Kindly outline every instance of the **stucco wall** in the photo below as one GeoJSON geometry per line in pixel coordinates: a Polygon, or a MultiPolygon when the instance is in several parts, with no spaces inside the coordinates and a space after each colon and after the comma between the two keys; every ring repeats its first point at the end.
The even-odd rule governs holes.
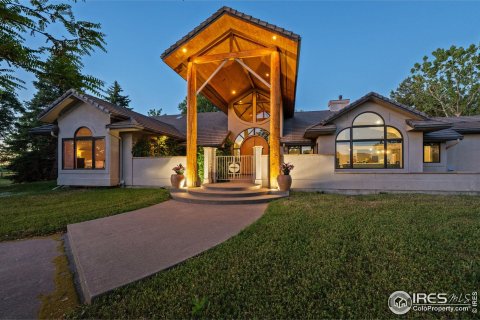
{"type": "Polygon", "coordinates": [[[448,169],[458,171],[460,172],[465,171],[476,172],[480,172],[480,134],[465,134],[463,139],[459,143],[455,144],[455,142],[450,142],[449,145],[453,145],[446,152],[446,156],[448,163],[448,169]]]}
{"type": "Polygon", "coordinates": [[[139,157],[134,157],[132,160],[132,183],[136,186],[158,186],[162,187],[171,186],[170,177],[173,173],[172,168],[180,163],[186,166],[186,156],[175,156],[173,157],[143,158],[139,157]]]}
{"type": "MultiPolygon", "coordinates": [[[[403,169],[362,169],[363,172],[423,172],[423,133],[408,131],[409,128],[405,121],[413,116],[393,108],[383,106],[373,102],[368,102],[347,113],[335,121],[337,127],[337,131],[335,135],[321,136],[317,138],[317,142],[318,154],[325,155],[335,155],[335,144],[336,134],[347,127],[351,127],[354,119],[360,114],[366,112],[374,112],[380,115],[384,120],[386,125],[392,126],[398,129],[401,133],[403,137],[403,158],[404,164],[403,169]]],[[[349,172],[353,172],[357,170],[344,169],[341,171],[349,172]]]]}
{"type": "Polygon", "coordinates": [[[58,137],[58,148],[59,152],[58,163],[58,174],[57,185],[90,186],[106,186],[117,185],[119,182],[119,171],[118,138],[112,138],[106,125],[110,123],[110,116],[103,112],[93,106],[84,103],[80,103],[67,110],[59,116],[58,121],[59,130],[58,137]],[[73,138],[76,130],[81,127],[86,127],[90,129],[94,137],[105,137],[106,158],[105,169],[91,170],[66,170],[62,169],[62,162],[63,158],[62,151],[62,139],[67,138],[73,138]]]}
{"type": "Polygon", "coordinates": [[[347,172],[339,171],[335,172],[334,167],[334,156],[317,155],[313,155],[284,155],[284,162],[291,162],[295,167],[291,173],[293,181],[292,188],[302,190],[316,190],[328,192],[357,193],[400,192],[413,192],[452,193],[462,192],[463,193],[480,193],[480,173],[405,173],[399,172],[397,173],[385,172],[368,173],[363,171],[359,172],[347,172]]]}

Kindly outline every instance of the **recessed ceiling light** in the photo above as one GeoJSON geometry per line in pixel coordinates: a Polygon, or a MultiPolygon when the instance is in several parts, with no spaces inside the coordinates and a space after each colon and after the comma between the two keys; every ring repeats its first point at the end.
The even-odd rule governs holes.
{"type": "Polygon", "coordinates": [[[236,94],[236,90],[232,90],[232,94],[236,94]]]}
{"type": "Polygon", "coordinates": [[[277,36],[275,35],[271,37],[273,38],[271,39],[276,40],[277,38],[277,36]]]}
{"type": "Polygon", "coordinates": [[[186,47],[185,49],[184,47],[182,50],[183,53],[186,53],[187,51],[186,47]]]}
{"type": "Polygon", "coordinates": [[[264,74],[267,76],[265,77],[269,77],[269,73],[264,74]]]}

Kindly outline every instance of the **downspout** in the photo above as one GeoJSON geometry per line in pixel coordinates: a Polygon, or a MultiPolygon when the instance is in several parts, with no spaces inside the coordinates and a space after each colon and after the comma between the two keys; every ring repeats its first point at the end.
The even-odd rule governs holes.
{"type": "MultiPolygon", "coordinates": [[[[455,146],[459,143],[461,139],[457,139],[454,143],[451,144],[446,146],[446,150],[450,149],[450,148],[455,146]]],[[[449,165],[447,160],[447,171],[455,171],[455,169],[449,168],[449,165]]],[[[448,161],[448,158],[447,159],[448,161]]]]}

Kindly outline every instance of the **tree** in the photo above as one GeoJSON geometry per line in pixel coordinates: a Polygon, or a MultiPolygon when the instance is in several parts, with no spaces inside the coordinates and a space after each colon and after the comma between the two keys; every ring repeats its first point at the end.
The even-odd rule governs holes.
{"type": "Polygon", "coordinates": [[[91,76],[82,74],[83,65],[77,50],[67,49],[55,51],[45,62],[42,72],[37,73],[37,80],[33,82],[37,91],[32,99],[27,103],[25,108],[15,125],[15,129],[5,140],[5,149],[9,155],[13,157],[8,168],[15,172],[13,179],[18,182],[55,179],[57,171],[57,139],[50,136],[31,136],[29,130],[43,124],[37,119],[42,110],[53,102],[69,89],[73,88],[81,92],[88,90],[98,90],[102,87],[103,82],[91,76]]]}
{"type": "Polygon", "coordinates": [[[128,106],[131,101],[128,95],[122,95],[123,90],[120,85],[117,81],[114,81],[113,85],[107,89],[105,99],[110,102],[116,105],[130,109],[133,109],[128,106]]]}
{"type": "MultiPolygon", "coordinates": [[[[200,94],[198,95],[197,96],[197,112],[216,112],[220,110],[217,107],[201,94],[200,94]]],[[[185,99],[178,105],[178,109],[180,110],[182,114],[186,114],[187,112],[187,97],[185,97],[185,99]]]]}
{"type": "Polygon", "coordinates": [[[147,115],[152,117],[153,116],[161,116],[163,111],[163,108],[157,108],[159,109],[154,108],[150,108],[152,109],[149,109],[147,115]]]}
{"type": "Polygon", "coordinates": [[[4,91],[5,92],[0,92],[0,141],[3,141],[6,137],[13,129],[17,114],[24,111],[22,104],[18,100],[16,96],[13,93],[4,91]]]}
{"type": "Polygon", "coordinates": [[[76,52],[79,56],[90,55],[96,48],[105,51],[104,34],[99,31],[100,24],[84,21],[77,21],[73,13],[71,5],[63,3],[50,3],[46,0],[31,0],[27,1],[15,0],[0,0],[0,91],[14,92],[15,89],[22,88],[23,80],[13,75],[16,69],[23,69],[29,72],[42,73],[45,63],[43,56],[65,50],[69,52],[76,52]],[[36,47],[32,45],[31,37],[38,37],[43,38],[45,45],[36,47]]]}
{"type": "Polygon", "coordinates": [[[480,46],[472,45],[467,48],[452,46],[448,49],[437,49],[432,54],[433,60],[425,56],[422,63],[416,63],[411,70],[411,75],[402,82],[396,90],[391,92],[392,99],[404,104],[412,106],[433,116],[451,116],[474,115],[480,113],[480,46]]]}

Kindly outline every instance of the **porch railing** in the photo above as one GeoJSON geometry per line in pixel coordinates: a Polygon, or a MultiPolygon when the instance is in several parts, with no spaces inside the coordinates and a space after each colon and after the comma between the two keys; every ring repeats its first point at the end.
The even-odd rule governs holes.
{"type": "Polygon", "coordinates": [[[216,168],[215,180],[218,181],[246,180],[253,181],[255,178],[255,166],[254,157],[251,155],[242,155],[240,156],[216,156],[216,168]]]}

